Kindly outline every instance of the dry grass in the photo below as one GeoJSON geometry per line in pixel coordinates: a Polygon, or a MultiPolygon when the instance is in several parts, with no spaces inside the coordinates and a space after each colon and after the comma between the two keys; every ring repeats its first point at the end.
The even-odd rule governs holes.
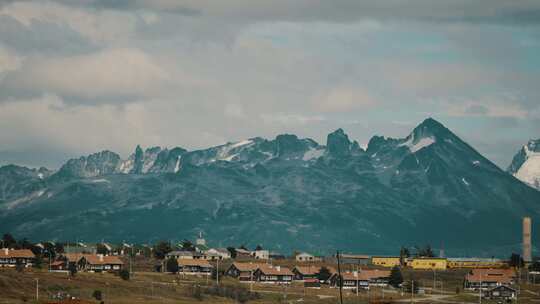
{"type": "MultiPolygon", "coordinates": [[[[0,269],[0,303],[33,303],[35,298],[35,289],[36,279],[39,279],[41,303],[46,303],[50,296],[60,291],[66,292],[78,298],[96,303],[91,297],[95,289],[102,292],[105,303],[133,304],[146,303],[236,303],[235,299],[211,296],[203,293],[202,301],[193,297],[194,285],[203,288],[210,288],[215,282],[208,278],[157,273],[148,271],[136,272],[129,281],[125,281],[112,274],[104,273],[79,273],[71,279],[67,274],[59,273],[50,273],[43,271],[30,269],[20,273],[12,269],[0,269]]],[[[339,293],[337,289],[325,287],[318,289],[305,289],[301,283],[295,283],[290,286],[279,286],[260,284],[241,283],[234,279],[227,277],[222,277],[220,281],[222,286],[247,290],[251,289],[260,295],[260,299],[248,301],[255,304],[278,303],[291,303],[295,302],[328,304],[337,302],[339,293]]],[[[349,290],[343,290],[344,303],[375,303],[408,302],[409,296],[391,288],[373,288],[369,291],[362,290],[357,294],[349,290]]],[[[451,270],[436,272],[436,281],[444,280],[444,291],[446,301],[478,303],[478,295],[461,292],[456,295],[456,287],[461,287],[463,278],[466,270],[451,270]]],[[[404,271],[404,279],[413,278],[422,282],[429,296],[433,278],[433,271],[413,271],[408,269],[404,271]]],[[[520,303],[530,304],[539,303],[540,285],[527,285],[523,284],[520,303]]],[[[145,261],[143,266],[137,266],[133,268],[146,270],[154,261],[145,261]]],[[[440,293],[440,285],[437,285],[436,294],[440,293]]],[[[227,263],[220,263],[220,267],[227,267],[227,263]]],[[[422,300],[423,296],[417,296],[417,300],[422,300]]],[[[424,297],[425,303],[430,303],[428,299],[424,297]]],[[[290,266],[288,261],[282,266],[290,266]]],[[[483,303],[491,303],[487,299],[483,303]]]]}

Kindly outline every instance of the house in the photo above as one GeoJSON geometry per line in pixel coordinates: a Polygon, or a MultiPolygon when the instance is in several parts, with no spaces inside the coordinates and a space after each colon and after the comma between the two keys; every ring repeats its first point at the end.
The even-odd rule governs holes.
{"type": "Polygon", "coordinates": [[[485,293],[485,297],[491,299],[500,299],[504,300],[515,299],[517,295],[517,290],[508,286],[502,285],[501,286],[497,286],[490,289],[486,292],[485,293]]]}
{"type": "Polygon", "coordinates": [[[269,251],[267,250],[256,250],[252,252],[252,256],[256,259],[268,260],[269,258],[269,251]]]}
{"type": "Polygon", "coordinates": [[[446,270],[447,268],[447,259],[445,258],[434,258],[424,257],[421,257],[417,258],[413,258],[412,261],[411,261],[406,264],[416,270],[446,270]]]}
{"type": "Polygon", "coordinates": [[[216,249],[212,248],[204,252],[209,256],[219,256],[219,260],[230,259],[231,257],[230,251],[225,248],[218,248],[216,249]]]}
{"type": "MultiPolygon", "coordinates": [[[[389,279],[390,275],[390,271],[384,270],[363,270],[359,271],[347,272],[340,274],[343,279],[343,285],[342,285],[344,289],[352,289],[361,288],[368,289],[372,286],[387,286],[389,279]]],[[[334,273],[329,280],[332,287],[339,287],[339,275],[336,273],[334,273]]]]}
{"type": "Polygon", "coordinates": [[[77,270],[84,270],[85,265],[86,265],[83,259],[85,257],[91,256],[92,254],[72,253],[63,253],[58,260],[65,260],[68,269],[71,264],[73,264],[76,266],[77,270]]]}
{"type": "Polygon", "coordinates": [[[82,269],[92,272],[99,272],[106,271],[108,272],[119,271],[123,268],[123,263],[118,256],[107,256],[100,254],[94,255],[87,255],[81,258],[78,264],[83,264],[82,269]]]}
{"type": "Polygon", "coordinates": [[[507,263],[501,259],[491,258],[448,258],[448,268],[453,268],[451,269],[458,268],[502,268],[507,267],[507,263]]]}
{"type": "Polygon", "coordinates": [[[255,280],[262,283],[277,284],[290,284],[293,279],[293,275],[292,271],[285,267],[279,266],[275,266],[263,264],[255,271],[254,276],[255,280]]]}
{"type": "Polygon", "coordinates": [[[31,267],[34,263],[36,258],[32,251],[28,249],[14,249],[2,248],[0,251],[0,267],[14,267],[19,264],[25,267],[31,267]]]}
{"type": "Polygon", "coordinates": [[[172,258],[177,259],[204,259],[204,254],[198,252],[192,251],[182,250],[178,250],[176,251],[172,251],[166,254],[166,259],[172,258]]]}
{"type": "Polygon", "coordinates": [[[226,275],[236,278],[237,278],[241,281],[252,281],[254,278],[254,273],[262,264],[258,263],[244,262],[235,262],[230,266],[226,272],[226,275]]]}
{"type": "Polygon", "coordinates": [[[371,264],[377,266],[393,268],[395,266],[400,266],[401,262],[401,258],[398,256],[373,256],[371,259],[371,264]]]}
{"type": "Polygon", "coordinates": [[[63,260],[59,259],[61,260],[52,261],[49,266],[49,271],[54,272],[63,272],[68,271],[68,264],[67,260],[63,260]]]}
{"type": "Polygon", "coordinates": [[[317,274],[318,274],[321,268],[316,266],[311,265],[307,266],[298,266],[298,265],[294,267],[292,271],[294,275],[294,280],[299,281],[304,281],[308,279],[310,279],[317,278],[317,274]]]}
{"type": "Polygon", "coordinates": [[[322,261],[322,259],[321,257],[317,257],[308,253],[304,252],[297,254],[295,258],[297,262],[318,262],[322,261]]]}
{"type": "Polygon", "coordinates": [[[189,274],[200,275],[198,274],[207,275],[211,275],[214,268],[207,260],[195,259],[178,259],[179,272],[183,274],[189,274]]]}
{"type": "Polygon", "coordinates": [[[236,258],[248,258],[252,257],[252,252],[248,250],[240,248],[236,248],[238,249],[235,249],[236,254],[236,258]]]}
{"type": "Polygon", "coordinates": [[[468,289],[477,290],[482,289],[482,290],[491,288],[499,286],[508,286],[513,284],[515,279],[515,274],[514,270],[510,269],[472,269],[465,277],[464,288],[468,289]]]}

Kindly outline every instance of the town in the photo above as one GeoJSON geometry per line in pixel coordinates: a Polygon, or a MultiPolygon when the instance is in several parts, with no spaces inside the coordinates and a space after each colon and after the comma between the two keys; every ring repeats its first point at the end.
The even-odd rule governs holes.
{"type": "Polygon", "coordinates": [[[209,245],[201,232],[194,241],[187,240],[174,244],[165,240],[149,245],[97,243],[91,244],[80,242],[48,242],[32,243],[24,239],[18,240],[10,234],[4,234],[0,254],[0,303],[13,303],[33,301],[37,303],[186,303],[204,301],[214,303],[286,303],[299,301],[318,303],[392,303],[396,302],[457,303],[540,303],[540,260],[531,256],[530,231],[530,219],[524,218],[523,254],[512,253],[507,259],[436,256],[431,247],[396,248],[396,256],[383,256],[338,252],[323,257],[305,252],[295,252],[290,256],[265,249],[260,245],[255,248],[238,247],[216,248],[209,245]],[[116,290],[120,285],[131,291],[116,290]],[[140,288],[130,290],[130,283],[140,288]]]}

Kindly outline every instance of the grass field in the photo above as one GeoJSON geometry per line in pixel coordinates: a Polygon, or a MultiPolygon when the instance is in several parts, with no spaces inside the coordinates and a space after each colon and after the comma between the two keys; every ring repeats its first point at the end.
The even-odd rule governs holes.
{"type": "MultiPolygon", "coordinates": [[[[260,284],[241,283],[228,277],[222,278],[220,286],[229,291],[227,295],[215,296],[208,292],[216,284],[213,280],[203,277],[184,276],[151,272],[145,267],[134,268],[142,271],[136,271],[129,281],[125,281],[113,274],[105,273],[77,273],[73,278],[64,273],[49,273],[44,270],[29,269],[19,273],[13,269],[0,269],[0,303],[36,303],[36,284],[39,280],[39,303],[48,303],[53,295],[62,292],[91,303],[100,303],[91,296],[95,290],[101,291],[103,303],[135,304],[142,303],[240,303],[242,299],[241,293],[247,294],[249,290],[253,291],[252,298],[247,302],[256,304],[271,303],[338,303],[339,294],[338,290],[325,286],[320,289],[305,289],[299,282],[286,287],[260,284]]],[[[426,295],[415,295],[415,303],[478,303],[478,295],[464,292],[456,289],[462,286],[465,269],[435,272],[435,289],[432,290],[434,271],[414,271],[407,269],[403,274],[406,281],[412,278],[420,282],[426,295]]],[[[411,301],[411,296],[391,288],[373,288],[369,291],[362,290],[358,293],[348,290],[343,291],[344,303],[406,303],[411,301]]],[[[519,302],[525,304],[540,303],[540,285],[524,285],[519,286],[521,290],[519,302]]],[[[496,303],[484,299],[481,303],[496,303]]]]}

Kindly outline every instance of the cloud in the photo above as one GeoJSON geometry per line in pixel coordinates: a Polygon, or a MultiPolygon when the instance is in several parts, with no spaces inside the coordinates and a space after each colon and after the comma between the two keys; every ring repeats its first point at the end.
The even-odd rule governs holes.
{"type": "Polygon", "coordinates": [[[3,77],[3,75],[8,72],[16,70],[19,68],[23,59],[19,56],[13,53],[6,49],[0,47],[0,82],[3,77]]]}
{"type": "MultiPolygon", "coordinates": [[[[323,0],[264,0],[255,2],[248,0],[213,1],[209,0],[154,0],[110,1],[98,0],[94,1],[78,1],[79,5],[103,9],[132,10],[146,9],[164,12],[171,12],[189,16],[208,16],[212,18],[220,18],[249,21],[253,22],[266,20],[283,21],[313,21],[352,22],[365,18],[375,18],[383,20],[408,20],[434,23],[438,22],[524,24],[538,24],[540,20],[540,4],[533,0],[526,0],[509,2],[504,0],[476,1],[461,0],[451,1],[412,0],[408,1],[380,0],[376,2],[365,0],[336,0],[331,2],[323,0]]],[[[62,4],[74,2],[61,0],[62,4]]]]}
{"type": "Polygon", "coordinates": [[[365,88],[355,87],[340,86],[329,89],[330,90],[321,96],[316,97],[315,102],[315,108],[320,111],[325,112],[344,112],[358,110],[365,110],[370,108],[377,104],[377,102],[365,88]]]}
{"type": "Polygon", "coordinates": [[[137,49],[107,49],[100,52],[77,56],[45,59],[29,59],[17,70],[7,74],[0,86],[3,92],[4,97],[39,96],[45,93],[56,94],[70,101],[80,101],[84,102],[93,101],[103,102],[121,100],[128,100],[158,95],[171,83],[170,75],[158,63],[145,53],[137,49]]]}
{"type": "Polygon", "coordinates": [[[61,26],[66,26],[95,43],[116,42],[129,38],[135,30],[138,18],[132,14],[118,11],[104,11],[94,12],[58,4],[53,2],[14,2],[0,8],[0,16],[7,16],[13,18],[28,28],[36,24],[41,24],[46,23],[61,26]]]}
{"type": "Polygon", "coordinates": [[[514,102],[502,99],[498,96],[483,96],[475,99],[462,101],[456,100],[448,103],[448,114],[452,116],[465,117],[481,117],[500,118],[523,119],[527,119],[529,114],[528,111],[518,104],[514,102]]]}

